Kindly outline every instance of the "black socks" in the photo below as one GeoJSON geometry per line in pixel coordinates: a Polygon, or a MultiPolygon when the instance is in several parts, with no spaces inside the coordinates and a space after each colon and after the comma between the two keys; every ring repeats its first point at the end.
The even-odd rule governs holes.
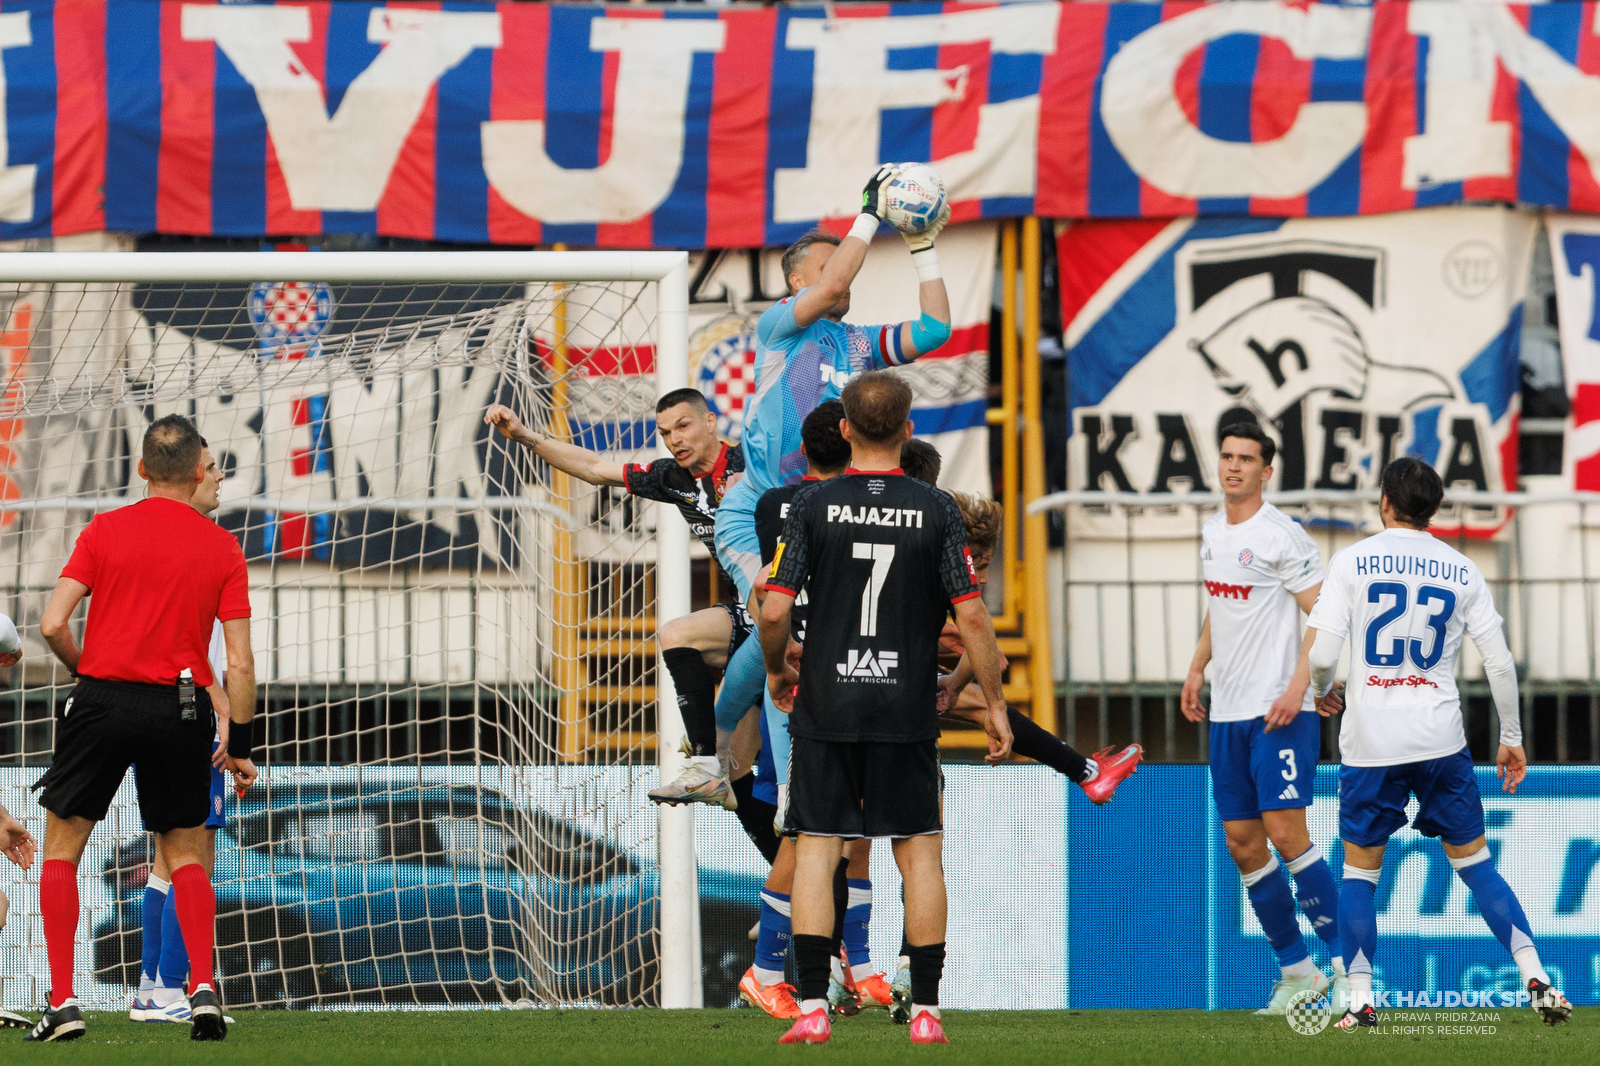
{"type": "Polygon", "coordinates": [[[715,676],[699,651],[691,648],[663,649],[662,657],[672,678],[687,737],[694,756],[712,756],[716,754],[715,731],[715,676]]]}
{"type": "Polygon", "coordinates": [[[939,988],[946,954],[945,942],[929,945],[909,946],[906,952],[908,956],[912,991],[911,996],[913,1005],[938,1007],[939,988]]]}
{"type": "Polygon", "coordinates": [[[1074,783],[1082,783],[1088,774],[1088,762],[1085,757],[1038,725],[1030,718],[1008,707],[1008,719],[1014,738],[1013,753],[1046,765],[1069,777],[1074,783]]]}
{"type": "Polygon", "coordinates": [[[827,999],[830,970],[830,937],[794,933],[791,944],[796,959],[799,1000],[827,999]]]}

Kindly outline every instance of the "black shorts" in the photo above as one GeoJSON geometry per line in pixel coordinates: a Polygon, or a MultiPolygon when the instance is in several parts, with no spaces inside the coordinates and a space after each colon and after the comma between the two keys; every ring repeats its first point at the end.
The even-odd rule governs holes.
{"type": "Polygon", "coordinates": [[[793,737],[791,749],[786,833],[851,838],[901,838],[942,832],[942,778],[936,739],[909,743],[839,742],[793,737]]]}
{"type": "Polygon", "coordinates": [[[147,830],[156,833],[202,826],[210,813],[211,757],[216,726],[209,694],[197,687],[195,721],[184,721],[180,716],[177,687],[119,682],[82,678],[56,713],[54,753],[50,767],[33,788],[43,790],[39,805],[60,817],[78,817],[102,821],[130,765],[138,766],[137,788],[141,814],[147,830]]]}
{"type": "Polygon", "coordinates": [[[755,629],[755,624],[746,607],[739,603],[726,602],[718,605],[729,615],[731,626],[731,634],[727,650],[729,660],[755,629]]]}

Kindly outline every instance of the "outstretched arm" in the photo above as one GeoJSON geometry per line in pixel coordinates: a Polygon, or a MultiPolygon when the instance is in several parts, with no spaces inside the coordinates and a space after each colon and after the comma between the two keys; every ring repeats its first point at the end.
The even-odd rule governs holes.
{"type": "Polygon", "coordinates": [[[906,322],[897,328],[898,339],[903,355],[903,359],[891,359],[890,362],[907,362],[934,351],[948,340],[951,334],[951,313],[948,293],[940,271],[934,241],[949,220],[950,211],[947,205],[935,223],[921,234],[905,236],[919,280],[919,306],[922,313],[919,320],[906,322]]]}
{"type": "Polygon", "coordinates": [[[485,412],[484,421],[498,430],[502,436],[526,447],[555,468],[592,485],[625,485],[625,468],[623,464],[607,459],[592,451],[557,440],[527,427],[515,412],[504,405],[494,404],[485,412]]]}

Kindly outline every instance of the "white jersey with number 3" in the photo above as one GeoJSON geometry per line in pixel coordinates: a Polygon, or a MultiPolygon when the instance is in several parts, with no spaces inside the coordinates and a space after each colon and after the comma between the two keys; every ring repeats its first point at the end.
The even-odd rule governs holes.
{"type": "Polygon", "coordinates": [[[1503,624],[1488,586],[1477,567],[1463,555],[1426,532],[1393,527],[1335,554],[1308,625],[1347,638],[1350,660],[1340,738],[1342,763],[1355,766],[1399,765],[1453,755],[1467,746],[1454,673],[1464,632],[1484,649],[1503,624]]]}
{"type": "MultiPolygon", "coordinates": [[[[1265,715],[1287,687],[1297,664],[1301,643],[1300,610],[1294,595],[1314,587],[1322,578],[1319,550],[1300,525],[1267,502],[1245,522],[1229,525],[1224,511],[1212,516],[1202,527],[1202,571],[1206,586],[1212,649],[1210,719],[1215,722],[1242,721],[1265,715]]],[[[1309,691],[1302,710],[1315,710],[1309,691]]]]}

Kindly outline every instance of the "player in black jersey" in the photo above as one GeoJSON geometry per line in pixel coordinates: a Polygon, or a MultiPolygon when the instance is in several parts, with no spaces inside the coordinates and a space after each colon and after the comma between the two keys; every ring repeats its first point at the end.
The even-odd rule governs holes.
{"type": "Polygon", "coordinates": [[[792,752],[787,829],[797,834],[793,912],[802,1015],[781,1043],[824,1043],[830,1035],[826,1001],[834,906],[832,882],[844,839],[889,836],[904,881],[913,988],[911,1039],[917,1043],[945,1043],[936,1002],[944,957],[946,898],[942,867],[941,777],[937,749],[936,673],[939,633],[952,604],[966,650],[990,706],[984,721],[993,762],[1009,757],[1012,739],[1000,685],[999,653],[990,616],[976,587],[960,512],[947,494],[905,478],[898,467],[901,444],[911,436],[909,385],[888,372],[862,374],[844,389],[845,435],[852,445],[852,468],[837,479],[804,487],[793,499],[763,603],[760,626],[770,691],[778,708],[791,711],[792,752]],[[805,651],[810,663],[802,673],[791,664],[790,612],[802,588],[812,600],[805,651]]]}
{"type": "MultiPolygon", "coordinates": [[[[696,537],[716,556],[713,538],[715,513],[723,495],[745,470],[742,451],[717,437],[715,415],[698,389],[684,388],[667,393],[656,404],[657,432],[673,457],[658,459],[646,465],[624,464],[527,427],[512,409],[498,404],[489,407],[484,420],[508,439],[523,445],[557,469],[592,485],[621,487],[634,496],[675,505],[696,537]]],[[[708,802],[734,810],[738,806],[725,769],[717,759],[714,709],[716,674],[754,628],[744,604],[721,604],[665,623],[658,634],[663,659],[673,679],[684,724],[689,757],[680,776],[649,794],[652,801],[669,803],[708,802]]]]}

